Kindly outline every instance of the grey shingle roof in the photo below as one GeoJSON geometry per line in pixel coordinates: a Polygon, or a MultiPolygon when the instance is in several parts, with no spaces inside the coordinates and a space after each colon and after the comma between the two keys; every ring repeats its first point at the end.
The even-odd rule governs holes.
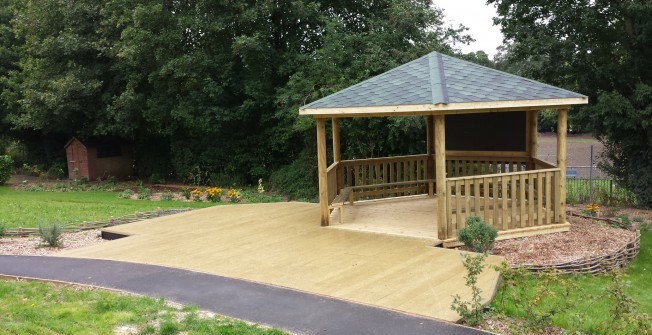
{"type": "Polygon", "coordinates": [[[572,98],[587,98],[583,95],[472,63],[436,52],[432,52],[422,57],[304,106],[300,109],[391,106],[449,103],[486,102],[572,98]]]}

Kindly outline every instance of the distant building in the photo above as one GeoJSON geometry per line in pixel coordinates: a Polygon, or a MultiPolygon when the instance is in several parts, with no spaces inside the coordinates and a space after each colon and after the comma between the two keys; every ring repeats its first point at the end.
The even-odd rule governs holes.
{"type": "Polygon", "coordinates": [[[90,138],[82,142],[73,136],[65,145],[69,178],[81,178],[85,177],[89,180],[94,180],[111,176],[122,178],[133,175],[133,161],[131,145],[127,144],[123,140],[111,137],[102,137],[90,138]]]}

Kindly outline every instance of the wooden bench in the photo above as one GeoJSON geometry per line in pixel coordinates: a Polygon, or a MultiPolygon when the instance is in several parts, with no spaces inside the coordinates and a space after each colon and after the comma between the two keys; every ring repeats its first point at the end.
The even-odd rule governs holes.
{"type": "Polygon", "coordinates": [[[343,223],[343,208],[347,200],[350,205],[354,205],[354,199],[355,191],[364,189],[369,188],[383,188],[388,187],[409,185],[418,184],[428,184],[428,194],[433,196],[434,188],[434,184],[435,180],[426,179],[424,180],[419,180],[399,182],[375,184],[348,187],[341,189],[339,194],[334,198],[329,207],[331,209],[339,209],[339,224],[343,223]]]}

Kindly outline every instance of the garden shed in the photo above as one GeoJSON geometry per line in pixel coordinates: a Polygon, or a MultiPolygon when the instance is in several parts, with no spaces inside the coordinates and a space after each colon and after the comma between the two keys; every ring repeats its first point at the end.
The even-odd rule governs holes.
{"type": "Polygon", "coordinates": [[[88,178],[88,180],[94,180],[111,176],[119,178],[124,178],[133,175],[133,160],[131,152],[131,145],[118,138],[110,137],[94,137],[82,141],[73,136],[65,145],[69,178],[88,178]]]}
{"type": "Polygon", "coordinates": [[[567,115],[570,106],[588,103],[588,98],[580,94],[475,64],[436,52],[432,52],[413,61],[299,108],[301,115],[310,115],[316,118],[319,179],[319,195],[322,226],[333,225],[433,238],[447,246],[456,244],[457,231],[464,227],[468,216],[479,216],[499,230],[499,238],[505,238],[569,230],[565,212],[566,152],[567,115]],[[345,118],[396,117],[413,116],[425,118],[427,138],[421,155],[342,160],[340,144],[340,120],[345,118]],[[537,112],[544,110],[556,110],[558,117],[556,164],[537,159],[537,112]],[[332,158],[327,157],[327,123],[329,119],[332,131],[332,158]]]}

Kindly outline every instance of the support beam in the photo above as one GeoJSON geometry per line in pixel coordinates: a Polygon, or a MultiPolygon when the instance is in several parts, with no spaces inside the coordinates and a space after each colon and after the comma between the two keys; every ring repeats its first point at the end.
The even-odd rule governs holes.
{"type": "MultiPolygon", "coordinates": [[[[333,163],[337,163],[341,161],[341,148],[340,119],[338,118],[332,118],[332,130],[333,152],[333,163]]],[[[337,188],[335,191],[337,195],[339,192],[343,187],[343,172],[342,167],[338,165],[336,173],[337,175],[336,184],[337,188]]],[[[340,212],[341,215],[341,209],[340,212]]]]}
{"type": "Polygon", "coordinates": [[[340,133],[340,119],[338,118],[332,118],[332,124],[333,158],[333,162],[337,162],[341,161],[341,153],[340,138],[341,140],[340,133]]]}
{"type": "Polygon", "coordinates": [[[437,203],[437,213],[438,239],[444,240],[450,237],[448,229],[446,199],[446,156],[445,133],[445,117],[442,115],[434,116],[434,136],[435,168],[437,203]]]}
{"type": "Polygon", "coordinates": [[[568,109],[558,109],[557,132],[557,166],[560,170],[559,190],[559,197],[558,204],[560,207],[558,223],[566,223],[566,174],[567,138],[567,121],[568,109]]]}
{"type": "Polygon", "coordinates": [[[427,140],[426,144],[427,146],[426,151],[428,155],[426,169],[427,167],[426,176],[427,179],[434,179],[435,174],[434,157],[434,147],[435,143],[434,138],[434,116],[430,115],[426,116],[426,120],[427,140]]]}
{"type": "Polygon", "coordinates": [[[328,201],[327,163],[326,140],[326,136],[325,119],[321,118],[316,118],[317,132],[317,141],[318,163],[319,196],[320,204],[321,222],[321,226],[329,226],[330,213],[328,201]]]}
{"type": "Polygon", "coordinates": [[[531,158],[537,158],[538,150],[538,111],[534,110],[535,111],[528,111],[528,138],[528,150],[531,158]]]}

